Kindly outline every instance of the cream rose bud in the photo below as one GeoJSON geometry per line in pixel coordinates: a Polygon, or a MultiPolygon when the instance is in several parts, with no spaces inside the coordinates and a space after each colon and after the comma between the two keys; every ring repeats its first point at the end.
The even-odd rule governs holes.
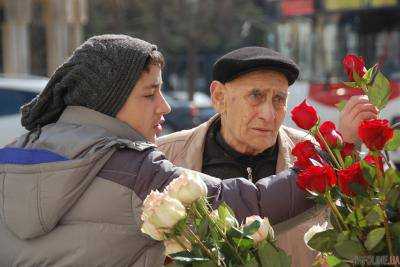
{"type": "Polygon", "coordinates": [[[143,203],[143,207],[142,220],[147,221],[155,227],[156,229],[161,228],[171,229],[175,226],[177,222],[186,217],[186,212],[185,208],[182,203],[166,194],[156,191],[152,191],[143,203]]]}
{"type": "Polygon", "coordinates": [[[260,226],[258,230],[252,235],[251,236],[256,244],[262,241],[267,238],[274,239],[274,232],[272,227],[269,222],[269,221],[266,217],[262,218],[261,217],[257,215],[252,215],[254,216],[247,217],[245,221],[245,225],[243,226],[247,226],[256,221],[256,220],[260,222],[260,226]]]}
{"type": "Polygon", "coordinates": [[[313,225],[304,235],[304,241],[307,246],[312,250],[315,250],[309,246],[308,245],[308,243],[315,234],[321,232],[325,231],[327,228],[328,222],[324,222],[322,225],[316,224],[318,225],[313,225]]]}
{"type": "Polygon", "coordinates": [[[156,229],[154,225],[153,225],[147,221],[145,221],[142,226],[141,229],[142,232],[148,235],[154,239],[160,241],[165,239],[164,231],[160,229],[156,229]]]}
{"type": "Polygon", "coordinates": [[[186,251],[187,248],[190,252],[192,248],[191,244],[186,238],[182,237],[177,237],[182,244],[185,248],[181,246],[178,242],[173,239],[167,240],[164,241],[165,250],[164,254],[167,255],[169,255],[183,251],[186,251]]]}
{"type": "Polygon", "coordinates": [[[173,198],[175,198],[182,202],[183,204],[188,205],[192,203],[201,197],[207,196],[207,187],[206,185],[197,172],[190,171],[186,171],[181,175],[172,181],[166,188],[165,192],[173,198]]]}

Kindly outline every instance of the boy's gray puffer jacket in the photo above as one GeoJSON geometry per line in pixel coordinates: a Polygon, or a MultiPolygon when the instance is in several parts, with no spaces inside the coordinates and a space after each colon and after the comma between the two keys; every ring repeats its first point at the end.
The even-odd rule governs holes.
{"type": "MultiPolygon", "coordinates": [[[[57,122],[44,127],[38,132],[23,136],[7,147],[0,150],[0,266],[161,266],[164,260],[162,244],[140,233],[140,218],[142,201],[151,190],[161,190],[173,179],[179,176],[182,169],[173,166],[154,145],[149,143],[140,135],[126,124],[90,109],[72,106],[67,108],[57,122]]],[[[226,201],[234,210],[240,219],[255,214],[268,217],[275,223],[281,222],[298,214],[302,214],[313,205],[295,185],[294,172],[287,171],[277,175],[262,179],[256,185],[243,178],[222,180],[203,175],[215,206],[221,201],[226,201]],[[267,196],[273,192],[288,195],[288,201],[284,206],[269,201],[267,196]]]]}

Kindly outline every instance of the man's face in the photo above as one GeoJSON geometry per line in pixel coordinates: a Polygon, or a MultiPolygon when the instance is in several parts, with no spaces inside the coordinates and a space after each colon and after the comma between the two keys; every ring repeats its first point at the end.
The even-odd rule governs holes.
{"type": "Polygon", "coordinates": [[[160,66],[150,65],[149,70],[144,70],[125,103],[121,109],[117,114],[116,118],[128,124],[144,136],[149,142],[155,142],[156,136],[160,134],[162,130],[162,126],[161,125],[164,121],[163,115],[168,113],[172,110],[163,96],[161,91],[162,79],[160,66]]]}
{"type": "Polygon", "coordinates": [[[211,85],[212,98],[215,107],[221,115],[221,129],[222,135],[226,142],[233,148],[239,152],[251,155],[255,155],[274,145],[277,139],[278,130],[282,123],[286,112],[286,107],[288,91],[288,81],[284,75],[275,71],[265,70],[259,70],[242,75],[230,82],[224,84],[214,81],[211,85]]]}

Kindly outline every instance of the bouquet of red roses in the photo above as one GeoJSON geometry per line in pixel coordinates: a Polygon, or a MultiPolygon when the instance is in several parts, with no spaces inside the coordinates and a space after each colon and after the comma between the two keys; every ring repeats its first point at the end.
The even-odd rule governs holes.
{"type": "MultiPolygon", "coordinates": [[[[314,108],[304,101],[291,111],[292,119],[299,127],[308,131],[316,139],[299,143],[292,149],[292,154],[296,157],[295,166],[300,170],[297,182],[298,186],[309,193],[319,203],[326,204],[330,212],[330,218],[331,228],[327,224],[312,227],[305,235],[305,241],[310,248],[319,251],[329,266],[354,266],[358,264],[368,263],[367,258],[371,262],[372,257],[380,257],[382,265],[390,262],[394,265],[400,264],[399,258],[395,256],[400,254],[400,173],[392,166],[387,152],[399,149],[400,143],[400,131],[389,125],[388,121],[384,119],[374,119],[363,121],[359,127],[358,136],[369,151],[364,157],[355,149],[355,145],[344,142],[341,135],[333,123],[329,121],[321,122],[314,108]]],[[[368,97],[370,102],[380,110],[387,104],[390,94],[389,82],[379,70],[377,65],[367,70],[361,57],[349,55],[342,61],[350,80],[344,84],[351,88],[361,88],[368,97]]]]}

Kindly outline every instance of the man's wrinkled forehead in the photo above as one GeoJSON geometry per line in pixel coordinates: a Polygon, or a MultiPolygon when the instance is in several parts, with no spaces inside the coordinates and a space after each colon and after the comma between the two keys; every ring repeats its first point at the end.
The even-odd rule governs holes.
{"type": "Polygon", "coordinates": [[[239,76],[231,81],[226,83],[229,87],[233,86],[240,87],[244,87],[247,89],[255,88],[262,89],[272,89],[277,90],[287,91],[289,85],[287,79],[285,75],[279,72],[273,70],[263,69],[258,69],[239,76]]]}

